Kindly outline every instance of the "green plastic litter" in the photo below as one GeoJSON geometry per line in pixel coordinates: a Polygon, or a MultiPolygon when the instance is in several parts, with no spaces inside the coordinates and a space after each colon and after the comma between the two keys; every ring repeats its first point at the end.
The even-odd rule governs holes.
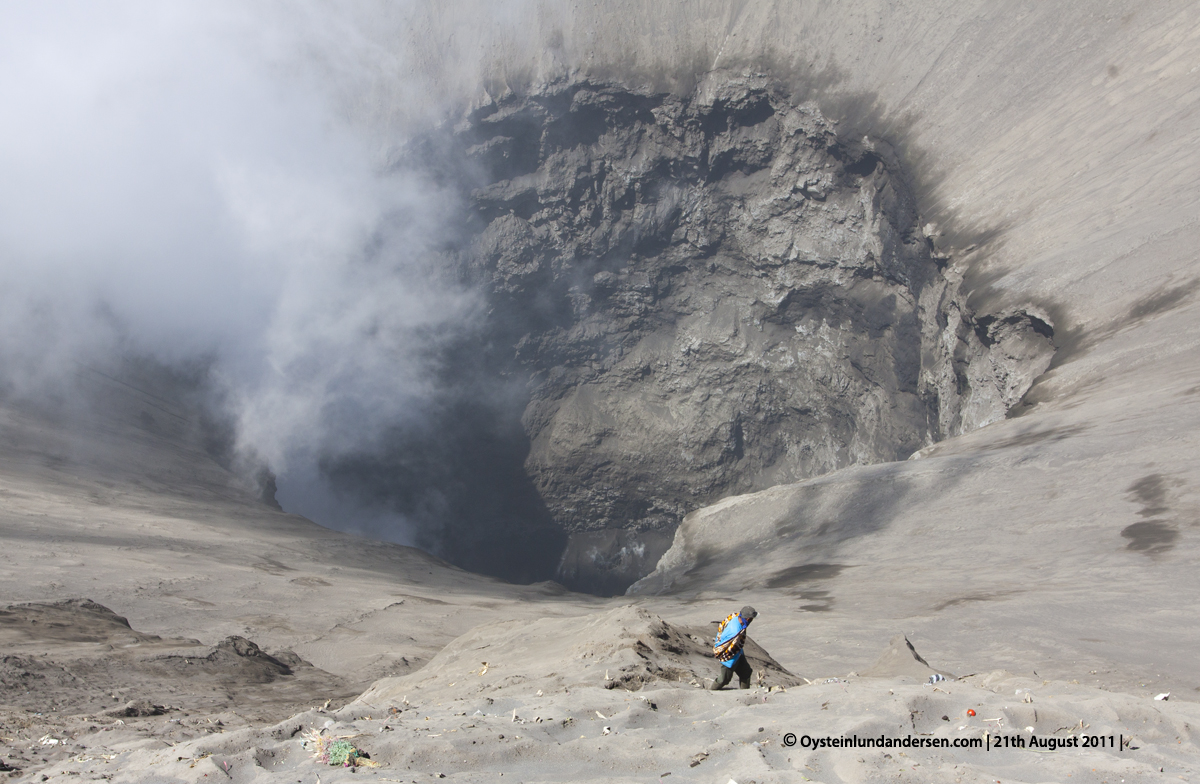
{"type": "Polygon", "coordinates": [[[359,756],[359,750],[352,744],[345,740],[337,740],[330,745],[327,752],[330,765],[339,766],[347,766],[352,765],[354,760],[359,756]]]}

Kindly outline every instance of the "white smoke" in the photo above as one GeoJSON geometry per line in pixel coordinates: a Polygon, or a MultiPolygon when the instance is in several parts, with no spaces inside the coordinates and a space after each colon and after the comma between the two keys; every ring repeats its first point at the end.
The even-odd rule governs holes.
{"type": "Polygon", "coordinates": [[[0,17],[0,386],[29,395],[69,373],[73,364],[121,354],[148,356],[167,364],[207,361],[237,419],[239,447],[264,459],[280,476],[282,502],[335,527],[380,526],[380,521],[337,519],[348,510],[313,488],[320,454],[368,445],[381,426],[402,418],[430,394],[430,344],[472,322],[478,312],[475,297],[443,279],[438,250],[455,232],[458,206],[453,196],[416,173],[387,166],[388,149],[403,142],[410,116],[390,112],[386,134],[363,123],[381,83],[393,85],[385,101],[403,101],[405,90],[428,89],[398,80],[405,53],[370,40],[372,5],[260,4],[199,0],[195,2],[5,3],[0,17]]]}

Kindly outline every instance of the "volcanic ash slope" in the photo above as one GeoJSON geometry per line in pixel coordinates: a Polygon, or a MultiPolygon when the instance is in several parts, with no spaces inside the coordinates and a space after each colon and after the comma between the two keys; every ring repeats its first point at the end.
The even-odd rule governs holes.
{"type": "Polygon", "coordinates": [[[902,636],[880,657],[881,678],[816,672],[811,684],[781,688],[779,684],[804,682],[767,664],[767,684],[747,690],[708,691],[688,675],[712,671],[693,635],[640,608],[622,607],[580,618],[546,619],[521,626],[503,623],[482,626],[453,642],[419,674],[380,682],[352,704],[337,712],[308,711],[269,728],[240,730],[163,748],[113,749],[110,764],[90,754],[46,770],[47,780],[74,780],[75,774],[105,773],[122,782],[301,781],[422,781],[434,777],[466,782],[496,781],[503,775],[517,781],[662,781],[669,773],[672,781],[861,782],[892,778],[952,782],[1079,780],[1146,780],[1163,771],[1188,773],[1197,751],[1200,710],[1196,705],[1112,694],[1078,685],[1025,678],[1001,671],[927,683],[934,669],[922,664],[902,636]],[[811,748],[810,738],[844,737],[996,740],[997,736],[1021,736],[1027,748],[811,748]],[[317,767],[301,737],[311,729],[349,741],[368,753],[378,768],[317,767]],[[1124,749],[1074,747],[1081,736],[1111,736],[1127,741],[1124,749]],[[1069,744],[1054,751],[1029,748],[1030,738],[1069,744]],[[606,680],[605,669],[612,678],[636,673],[640,682],[606,680]]]}

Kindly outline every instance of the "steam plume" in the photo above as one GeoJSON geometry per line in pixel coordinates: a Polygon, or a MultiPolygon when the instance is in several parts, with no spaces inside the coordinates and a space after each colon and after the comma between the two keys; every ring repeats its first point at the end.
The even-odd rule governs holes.
{"type": "MultiPolygon", "coordinates": [[[[171,366],[205,363],[237,423],[238,448],[266,460],[279,475],[283,505],[336,527],[360,528],[401,541],[406,535],[394,515],[344,504],[314,484],[321,456],[368,448],[382,427],[418,416],[436,390],[431,381],[438,342],[475,324],[476,299],[445,276],[440,251],[455,234],[456,199],[415,172],[387,165],[390,148],[403,142],[410,116],[389,115],[386,134],[365,121],[371,91],[388,82],[396,100],[409,88],[387,79],[402,67],[403,52],[384,48],[365,35],[372,5],[208,3],[6,4],[0,14],[0,232],[0,386],[11,394],[34,395],[67,377],[76,363],[101,364],[118,355],[148,356],[171,366]]],[[[403,5],[388,18],[403,18],[403,5]]]]}

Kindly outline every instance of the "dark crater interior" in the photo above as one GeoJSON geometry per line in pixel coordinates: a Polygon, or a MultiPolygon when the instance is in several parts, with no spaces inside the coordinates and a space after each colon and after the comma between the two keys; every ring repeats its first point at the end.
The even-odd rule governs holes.
{"type": "Polygon", "coordinates": [[[795,103],[766,79],[713,75],[688,95],[646,92],[609,84],[569,81],[494,100],[409,148],[399,166],[418,166],[461,192],[468,213],[462,242],[446,251],[446,269],[485,296],[488,315],[480,327],[440,348],[439,403],[419,421],[384,433],[378,448],[326,461],[325,471],[338,490],[397,511],[420,524],[424,546],[465,568],[517,581],[554,579],[579,590],[615,594],[652,569],[684,514],[726,496],[799,480],[850,465],[903,459],[924,446],[1004,417],[1051,362],[1054,326],[1034,309],[970,313],[955,264],[927,238],[906,173],[884,140],[842,138],[814,104],[795,103]]]}

